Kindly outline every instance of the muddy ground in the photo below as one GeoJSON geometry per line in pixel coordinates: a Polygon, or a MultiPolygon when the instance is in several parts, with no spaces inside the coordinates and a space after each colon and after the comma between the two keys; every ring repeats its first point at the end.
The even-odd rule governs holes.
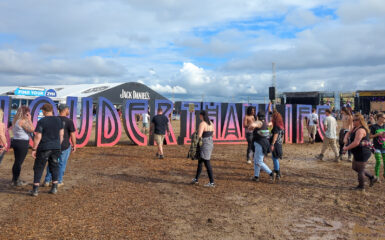
{"type": "MultiPolygon", "coordinates": [[[[9,151],[0,167],[0,239],[385,239],[385,183],[378,184],[362,193],[349,190],[358,183],[355,174],[351,169],[351,163],[346,161],[339,163],[332,162],[332,153],[328,153],[328,159],[319,162],[313,158],[321,150],[321,144],[284,145],[285,156],[281,163],[283,177],[279,183],[272,184],[265,173],[261,174],[261,182],[255,183],[250,180],[253,175],[253,167],[245,162],[245,145],[216,145],[213,153],[212,164],[217,186],[213,190],[202,187],[208,180],[204,169],[198,186],[189,185],[190,180],[194,177],[197,162],[185,158],[190,146],[165,146],[165,160],[155,159],[155,147],[143,147],[120,145],[109,148],[86,147],[71,155],[63,186],[57,195],[48,195],[48,188],[41,188],[40,195],[35,198],[27,195],[32,186],[10,187],[13,153],[9,151]]],[[[33,161],[29,153],[23,167],[21,178],[31,184],[33,176],[32,167],[33,161]]],[[[372,158],[367,168],[373,172],[374,159],[372,158]]],[[[270,157],[266,159],[267,165],[272,166],[270,157]]]]}

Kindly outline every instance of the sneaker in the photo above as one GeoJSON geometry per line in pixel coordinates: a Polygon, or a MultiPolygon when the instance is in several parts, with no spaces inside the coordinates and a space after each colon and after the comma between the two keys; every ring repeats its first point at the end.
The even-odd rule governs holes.
{"type": "Polygon", "coordinates": [[[251,160],[246,160],[248,161],[245,163],[250,164],[252,163],[251,160]]]}
{"type": "Polygon", "coordinates": [[[365,192],[365,188],[360,186],[356,186],[356,187],[351,188],[351,190],[360,191],[365,192]]]}
{"type": "Polygon", "coordinates": [[[371,187],[376,183],[378,182],[378,178],[377,177],[374,177],[370,178],[369,188],[370,187],[371,187]]]}
{"type": "Polygon", "coordinates": [[[44,182],[42,185],[42,187],[49,187],[50,186],[50,182],[44,182]]]}
{"type": "Polygon", "coordinates": [[[164,155],[159,155],[159,159],[164,159],[164,155]]]}
{"type": "Polygon", "coordinates": [[[17,181],[13,181],[12,185],[13,183],[13,186],[23,186],[27,185],[27,183],[23,181],[19,180],[15,180],[17,181]]]}
{"type": "Polygon", "coordinates": [[[259,179],[259,177],[255,176],[250,180],[257,182],[261,181],[259,179]]]}
{"type": "Polygon", "coordinates": [[[58,187],[60,187],[64,186],[64,183],[62,182],[60,183],[58,183],[58,187]]]}
{"type": "Polygon", "coordinates": [[[199,183],[197,179],[195,178],[191,180],[193,181],[190,182],[190,184],[194,185],[199,183]]]}
{"type": "Polygon", "coordinates": [[[204,185],[204,187],[208,187],[213,188],[215,187],[215,183],[208,183],[204,185]]]}

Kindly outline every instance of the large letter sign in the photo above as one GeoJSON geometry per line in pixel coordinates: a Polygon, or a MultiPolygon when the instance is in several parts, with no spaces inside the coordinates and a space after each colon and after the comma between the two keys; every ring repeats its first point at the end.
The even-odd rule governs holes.
{"type": "Polygon", "coordinates": [[[78,98],[76,97],[67,97],[67,106],[68,104],[70,110],[70,114],[69,118],[73,121],[76,130],[76,144],[77,148],[80,148],[86,146],[89,141],[91,134],[92,130],[93,116],[93,103],[92,98],[82,98],[82,112],[80,116],[80,126],[79,128],[77,118],[78,108],[77,110],[78,102],[78,98]]]}
{"type": "Polygon", "coordinates": [[[224,124],[224,126],[221,139],[224,141],[228,141],[235,142],[242,140],[242,136],[240,128],[239,120],[237,111],[236,106],[234,103],[229,103],[227,107],[224,124]]]}
{"type": "Polygon", "coordinates": [[[190,144],[191,142],[191,135],[195,132],[197,125],[197,116],[199,113],[201,109],[201,104],[198,102],[182,102],[181,105],[180,129],[180,135],[178,139],[178,144],[190,144]]]}
{"type": "Polygon", "coordinates": [[[110,101],[103,97],[99,97],[97,110],[96,127],[96,146],[101,147],[109,146],[113,146],[120,141],[121,134],[121,121],[118,113],[114,106],[110,101]]]}
{"type": "MultiPolygon", "coordinates": [[[[246,144],[243,120],[246,114],[246,110],[248,106],[253,106],[257,112],[265,113],[266,121],[271,121],[271,110],[267,104],[257,104],[205,102],[181,102],[180,108],[181,112],[180,119],[180,130],[178,138],[176,138],[171,122],[171,118],[174,106],[172,102],[168,100],[153,99],[150,101],[146,99],[137,100],[133,99],[126,99],[122,106],[122,111],[123,125],[127,135],[133,143],[140,146],[153,145],[153,137],[141,132],[141,128],[138,125],[136,117],[151,110],[151,117],[154,117],[159,108],[163,110],[163,115],[169,118],[169,132],[165,135],[165,140],[168,145],[178,144],[182,145],[191,143],[191,135],[196,131],[200,123],[199,114],[201,110],[207,111],[209,118],[214,123],[215,132],[214,143],[219,144],[246,144]]],[[[97,102],[95,138],[96,146],[100,147],[113,146],[118,143],[121,137],[122,127],[122,123],[119,114],[112,102],[105,98],[100,97],[97,102]]],[[[67,97],[67,105],[69,106],[70,114],[69,118],[72,119],[76,128],[76,144],[78,148],[84,147],[88,144],[92,132],[94,108],[92,98],[82,98],[81,103],[78,103],[78,97],[67,97]]],[[[304,143],[304,118],[310,116],[312,107],[311,105],[295,105],[287,104],[285,105],[277,105],[276,110],[281,113],[285,127],[285,143],[304,143]]],[[[32,120],[36,127],[41,107],[46,103],[53,105],[53,109],[54,115],[58,115],[56,104],[52,99],[46,96],[41,96],[32,101],[30,105],[32,120]]],[[[325,117],[325,111],[329,106],[316,106],[317,112],[319,116],[317,140],[322,140],[324,135],[324,130],[323,121],[325,117]]],[[[7,96],[0,96],[0,107],[4,112],[3,122],[9,122],[11,98],[7,96]]]]}
{"type": "Polygon", "coordinates": [[[148,140],[147,135],[143,134],[138,127],[137,124],[135,116],[136,114],[140,114],[147,113],[148,109],[148,101],[146,100],[126,100],[123,107],[123,117],[124,127],[127,135],[135,144],[140,146],[144,146],[148,144],[148,140]]]}

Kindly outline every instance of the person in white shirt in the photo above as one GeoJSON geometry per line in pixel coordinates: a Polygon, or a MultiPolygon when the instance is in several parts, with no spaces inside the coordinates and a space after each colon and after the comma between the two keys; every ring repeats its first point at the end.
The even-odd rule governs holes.
{"type": "Polygon", "coordinates": [[[147,113],[143,113],[142,116],[142,124],[143,122],[142,131],[143,133],[147,134],[149,127],[149,123],[150,117],[149,110],[147,113]]]}
{"type": "Polygon", "coordinates": [[[314,144],[317,131],[318,119],[318,115],[316,113],[316,109],[314,108],[313,107],[312,112],[309,116],[308,123],[309,127],[310,141],[311,144],[314,144]]]}
{"type": "Polygon", "coordinates": [[[320,160],[323,160],[324,154],[327,148],[330,146],[335,155],[335,161],[339,163],[339,156],[337,147],[336,143],[337,135],[336,133],[337,123],[336,119],[331,115],[331,111],[328,109],[325,111],[326,117],[324,120],[324,124],[325,134],[323,141],[323,145],[322,147],[321,154],[316,157],[320,160]]]}

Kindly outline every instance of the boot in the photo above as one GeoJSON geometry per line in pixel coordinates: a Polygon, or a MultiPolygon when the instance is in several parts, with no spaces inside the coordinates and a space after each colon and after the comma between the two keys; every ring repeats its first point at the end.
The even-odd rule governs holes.
{"type": "Polygon", "coordinates": [[[56,194],[57,192],[58,184],[56,183],[52,183],[52,186],[50,191],[48,192],[51,194],[56,194]]]}
{"type": "Polygon", "coordinates": [[[270,176],[269,174],[271,182],[274,183],[275,181],[275,176],[274,172],[275,171],[271,172],[270,176]]]}
{"type": "Polygon", "coordinates": [[[280,170],[274,170],[275,174],[276,181],[279,181],[281,177],[280,170]]]}
{"type": "Polygon", "coordinates": [[[37,197],[38,195],[38,190],[39,186],[33,185],[33,188],[31,192],[30,193],[31,196],[37,197]]]}

